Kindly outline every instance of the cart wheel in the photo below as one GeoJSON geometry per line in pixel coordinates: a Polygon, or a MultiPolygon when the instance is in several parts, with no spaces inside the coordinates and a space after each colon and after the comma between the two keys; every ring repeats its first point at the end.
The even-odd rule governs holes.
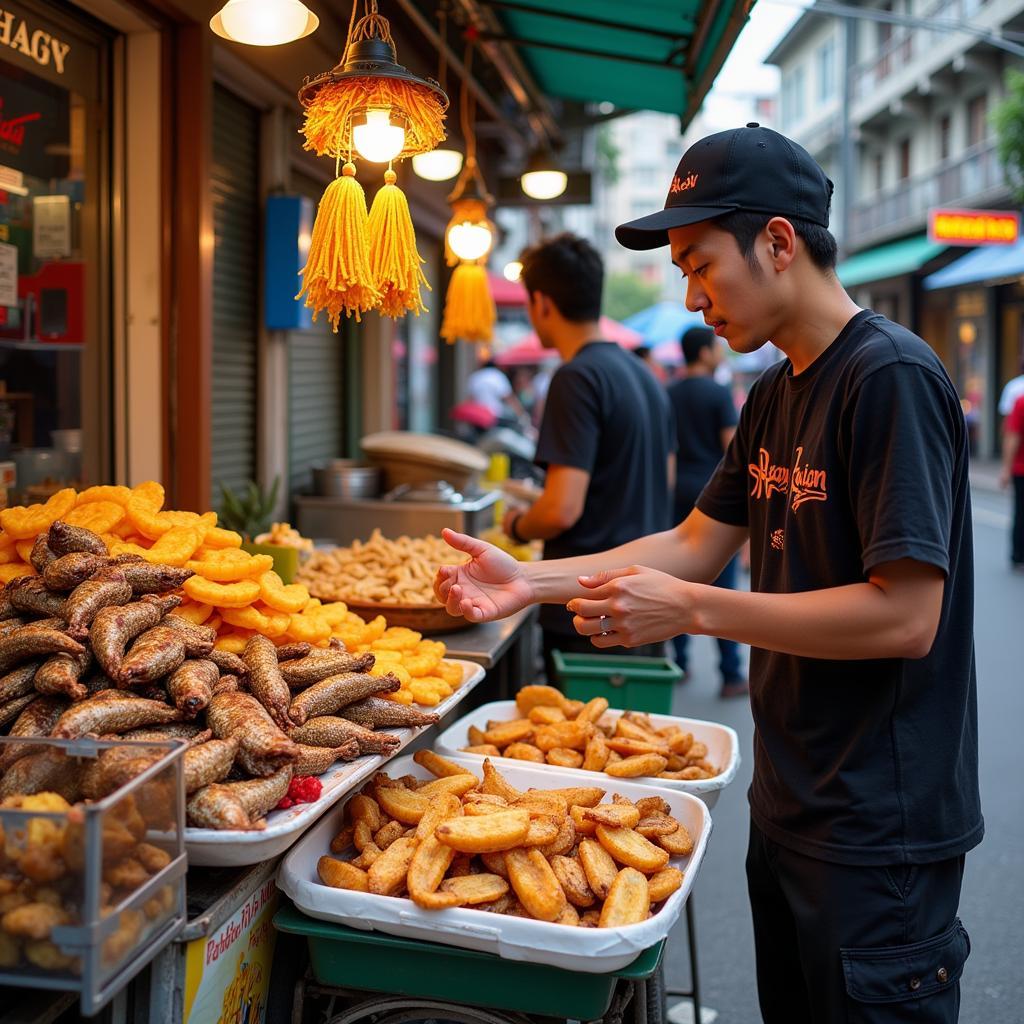
{"type": "Polygon", "coordinates": [[[325,1024],[407,1024],[429,1021],[436,1024],[531,1024],[529,1018],[515,1013],[503,1013],[432,1000],[403,997],[379,997],[368,999],[330,1018],[325,1024]]]}

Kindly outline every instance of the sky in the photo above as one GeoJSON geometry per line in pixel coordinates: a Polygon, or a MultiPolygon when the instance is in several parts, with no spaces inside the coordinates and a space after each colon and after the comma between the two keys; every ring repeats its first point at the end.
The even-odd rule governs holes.
{"type": "Polygon", "coordinates": [[[799,16],[802,9],[810,4],[811,0],[757,0],[747,23],[717,78],[705,102],[705,111],[710,119],[729,124],[736,118],[737,101],[754,94],[761,94],[775,90],[778,84],[778,70],[761,63],[799,16]]]}

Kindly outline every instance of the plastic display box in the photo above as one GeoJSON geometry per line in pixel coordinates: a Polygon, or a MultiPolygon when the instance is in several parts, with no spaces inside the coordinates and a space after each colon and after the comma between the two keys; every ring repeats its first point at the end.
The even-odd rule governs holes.
{"type": "Polygon", "coordinates": [[[586,701],[596,697],[605,697],[611,706],[638,711],[666,714],[671,713],[673,688],[683,677],[683,672],[676,663],[669,659],[610,655],[563,653],[557,650],[553,652],[556,682],[568,698],[586,701]]]}
{"type": "Polygon", "coordinates": [[[178,933],[185,921],[184,789],[182,771],[183,743],[1,738],[0,754],[18,746],[31,749],[13,765],[33,757],[32,772],[7,770],[3,779],[4,789],[11,790],[20,775],[42,781],[34,794],[7,793],[0,805],[0,985],[78,991],[83,1014],[93,1015],[178,933]],[[143,772],[101,800],[75,802],[82,779],[108,750],[108,757],[143,758],[150,762],[143,772]]]}

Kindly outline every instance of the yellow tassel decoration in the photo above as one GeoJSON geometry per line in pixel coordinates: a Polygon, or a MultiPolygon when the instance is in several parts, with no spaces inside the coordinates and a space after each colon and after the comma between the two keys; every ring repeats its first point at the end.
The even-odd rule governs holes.
{"type": "Polygon", "coordinates": [[[408,203],[404,194],[396,185],[397,175],[390,167],[385,173],[385,183],[375,196],[369,215],[368,230],[370,241],[370,266],[374,283],[380,295],[378,308],[381,313],[390,317],[400,317],[410,310],[417,315],[425,310],[420,293],[420,285],[428,285],[421,268],[424,261],[417,251],[416,240],[408,203]]]}
{"type": "Polygon", "coordinates": [[[441,331],[441,335],[450,345],[460,338],[468,342],[489,342],[492,338],[494,325],[497,317],[495,304],[491,295],[485,268],[479,264],[463,262],[454,270],[448,287],[441,331]]]}
{"type": "Polygon", "coordinates": [[[367,228],[368,218],[364,190],[355,177],[355,166],[349,162],[344,165],[342,174],[329,185],[320,201],[313,228],[307,262],[302,272],[303,284],[297,298],[305,297],[305,305],[313,309],[314,321],[319,311],[325,310],[333,330],[337,332],[342,312],[360,321],[361,313],[377,307],[381,296],[375,285],[370,263],[367,228]]]}

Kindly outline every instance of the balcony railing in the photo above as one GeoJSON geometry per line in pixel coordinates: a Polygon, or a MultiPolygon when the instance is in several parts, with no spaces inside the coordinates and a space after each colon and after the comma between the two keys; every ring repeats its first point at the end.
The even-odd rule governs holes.
{"type": "MultiPolygon", "coordinates": [[[[907,67],[916,56],[926,59],[929,54],[933,53],[940,38],[948,38],[950,34],[948,28],[923,29],[894,26],[894,35],[883,49],[866,60],[859,63],[852,69],[852,82],[854,102],[866,100],[880,88],[888,78],[907,67]]],[[[921,12],[921,18],[945,21],[969,21],[989,0],[936,0],[921,12]]]]}
{"type": "Polygon", "coordinates": [[[1006,186],[1006,175],[997,154],[995,140],[987,140],[954,160],[948,161],[929,173],[912,178],[891,189],[854,204],[851,214],[851,247],[856,248],[884,236],[896,234],[924,223],[930,207],[966,204],[1006,186]]]}

